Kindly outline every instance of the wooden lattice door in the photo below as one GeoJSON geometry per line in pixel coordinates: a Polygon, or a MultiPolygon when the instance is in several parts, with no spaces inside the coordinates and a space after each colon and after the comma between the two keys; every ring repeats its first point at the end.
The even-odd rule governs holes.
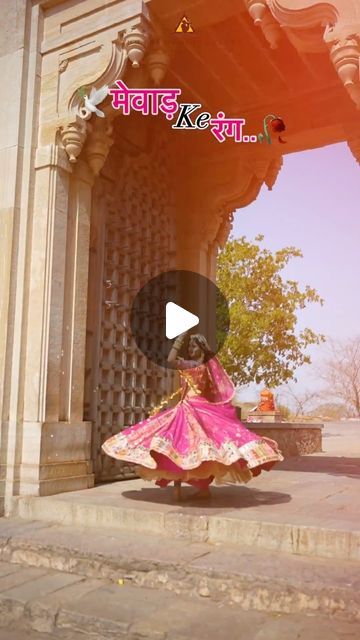
{"type": "MultiPolygon", "coordinates": [[[[130,313],[132,301],[137,292],[149,279],[174,266],[174,209],[172,205],[165,145],[160,138],[151,154],[142,153],[136,156],[114,157],[110,167],[102,178],[101,185],[94,193],[89,276],[89,294],[85,407],[85,417],[93,422],[92,444],[94,472],[97,481],[134,477],[134,467],[117,461],[102,453],[101,445],[106,439],[126,426],[136,423],[145,417],[150,409],[168,392],[172,385],[171,374],[148,361],[136,345],[130,331],[130,313]]],[[[153,335],[157,330],[154,324],[150,329],[153,335]]]]}

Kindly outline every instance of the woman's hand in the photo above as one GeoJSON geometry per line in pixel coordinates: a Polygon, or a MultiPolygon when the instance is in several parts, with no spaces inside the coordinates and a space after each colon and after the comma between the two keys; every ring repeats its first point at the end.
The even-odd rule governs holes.
{"type": "Polygon", "coordinates": [[[184,342],[186,335],[187,332],[185,332],[181,334],[176,338],[170,351],[167,359],[169,363],[174,363],[178,357],[178,352],[181,348],[184,342]]]}

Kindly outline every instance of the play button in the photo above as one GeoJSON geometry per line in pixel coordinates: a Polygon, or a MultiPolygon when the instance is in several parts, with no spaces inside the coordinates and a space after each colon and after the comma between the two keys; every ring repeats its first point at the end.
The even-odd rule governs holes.
{"type": "Polygon", "coordinates": [[[187,348],[190,334],[202,334],[206,339],[210,348],[207,359],[220,350],[226,339],[229,327],[229,312],[226,299],[216,285],[209,279],[194,272],[183,270],[174,270],[161,273],[151,279],[136,293],[131,305],[130,320],[131,334],[138,348],[147,358],[157,365],[172,368],[173,364],[168,362],[169,353],[177,336],[187,332],[179,357],[190,360],[187,348]]]}
{"type": "Polygon", "coordinates": [[[172,339],[194,327],[199,324],[199,317],[176,304],[172,302],[168,302],[166,305],[166,336],[168,339],[172,339]]]}

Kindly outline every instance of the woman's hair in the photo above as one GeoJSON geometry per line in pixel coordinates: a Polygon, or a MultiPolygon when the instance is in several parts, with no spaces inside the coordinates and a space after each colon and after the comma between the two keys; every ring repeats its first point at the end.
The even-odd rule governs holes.
{"type": "Polygon", "coordinates": [[[206,359],[209,359],[214,356],[214,354],[209,345],[205,337],[201,334],[191,334],[189,338],[189,344],[191,342],[190,341],[195,342],[195,343],[201,350],[204,354],[206,359]]]}

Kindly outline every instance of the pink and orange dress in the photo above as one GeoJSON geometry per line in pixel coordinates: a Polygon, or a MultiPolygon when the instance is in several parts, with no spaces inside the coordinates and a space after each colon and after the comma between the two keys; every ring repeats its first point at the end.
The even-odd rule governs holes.
{"type": "Polygon", "coordinates": [[[217,484],[246,483],[263,470],[269,471],[276,463],[284,459],[275,441],[250,431],[238,419],[235,408],[231,403],[234,393],[234,385],[220,364],[217,358],[213,357],[205,364],[199,364],[190,360],[178,359],[177,364],[181,379],[180,400],[176,405],[127,428],[106,440],[102,447],[105,453],[117,459],[137,464],[136,471],[141,478],[148,480],[155,480],[158,486],[167,486],[170,482],[180,480],[201,489],[206,488],[213,480],[217,484]]]}

